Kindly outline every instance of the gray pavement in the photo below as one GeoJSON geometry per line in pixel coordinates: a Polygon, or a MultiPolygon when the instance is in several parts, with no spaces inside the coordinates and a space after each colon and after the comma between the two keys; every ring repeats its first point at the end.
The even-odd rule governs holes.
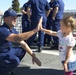
{"type": "MultiPolygon", "coordinates": [[[[63,71],[62,64],[61,66],[60,60],[58,54],[58,50],[50,50],[46,49],[48,50],[42,50],[42,52],[41,53],[35,52],[35,53],[40,60],[41,60],[42,64],[42,66],[40,67],[35,64],[32,64],[31,56],[27,53],[26,54],[26,55],[23,59],[20,64],[14,71],[16,75],[63,75],[64,72],[63,71]]],[[[74,75],[76,75],[76,71],[75,70],[74,75]]],[[[74,50],[75,55],[76,53],[76,51],[74,50]]]]}

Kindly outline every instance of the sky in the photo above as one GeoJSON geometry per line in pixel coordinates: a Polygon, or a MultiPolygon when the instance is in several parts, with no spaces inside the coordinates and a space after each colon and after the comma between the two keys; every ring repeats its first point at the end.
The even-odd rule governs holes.
{"type": "MultiPolygon", "coordinates": [[[[12,3],[12,0],[0,0],[0,11],[4,12],[6,10],[11,7],[12,3]]],[[[68,10],[76,10],[76,0],[63,0],[65,4],[65,8],[63,9],[68,10]]],[[[29,0],[19,0],[20,6],[20,7],[24,6],[22,5],[28,1],[29,0]]],[[[50,0],[47,1],[49,2],[50,0]]]]}

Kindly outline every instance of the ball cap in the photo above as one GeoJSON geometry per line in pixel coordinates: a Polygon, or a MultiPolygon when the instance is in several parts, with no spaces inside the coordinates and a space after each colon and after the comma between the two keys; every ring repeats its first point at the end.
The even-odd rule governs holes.
{"type": "Polygon", "coordinates": [[[10,10],[6,10],[4,13],[4,17],[3,15],[4,19],[6,17],[12,16],[11,17],[17,16],[17,13],[12,9],[10,10]]]}

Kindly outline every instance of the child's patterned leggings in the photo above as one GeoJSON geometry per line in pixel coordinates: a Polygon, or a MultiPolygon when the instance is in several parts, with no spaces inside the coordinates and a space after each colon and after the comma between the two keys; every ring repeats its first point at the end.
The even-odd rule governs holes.
{"type": "Polygon", "coordinates": [[[65,72],[64,75],[73,75],[73,72],[65,72]]]}

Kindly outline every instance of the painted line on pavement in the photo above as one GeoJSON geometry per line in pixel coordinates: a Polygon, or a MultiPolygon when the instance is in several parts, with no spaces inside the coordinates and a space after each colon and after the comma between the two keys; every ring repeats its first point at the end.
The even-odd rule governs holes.
{"type": "MultiPolygon", "coordinates": [[[[42,53],[55,55],[59,55],[59,54],[58,50],[53,50],[55,51],[51,50],[42,50],[41,54],[42,53]]],[[[37,49],[32,49],[32,51],[37,51],[37,49]]]]}
{"type": "Polygon", "coordinates": [[[57,55],[58,57],[59,53],[58,51],[52,51],[42,50],[41,54],[42,53],[48,54],[57,55]]]}

